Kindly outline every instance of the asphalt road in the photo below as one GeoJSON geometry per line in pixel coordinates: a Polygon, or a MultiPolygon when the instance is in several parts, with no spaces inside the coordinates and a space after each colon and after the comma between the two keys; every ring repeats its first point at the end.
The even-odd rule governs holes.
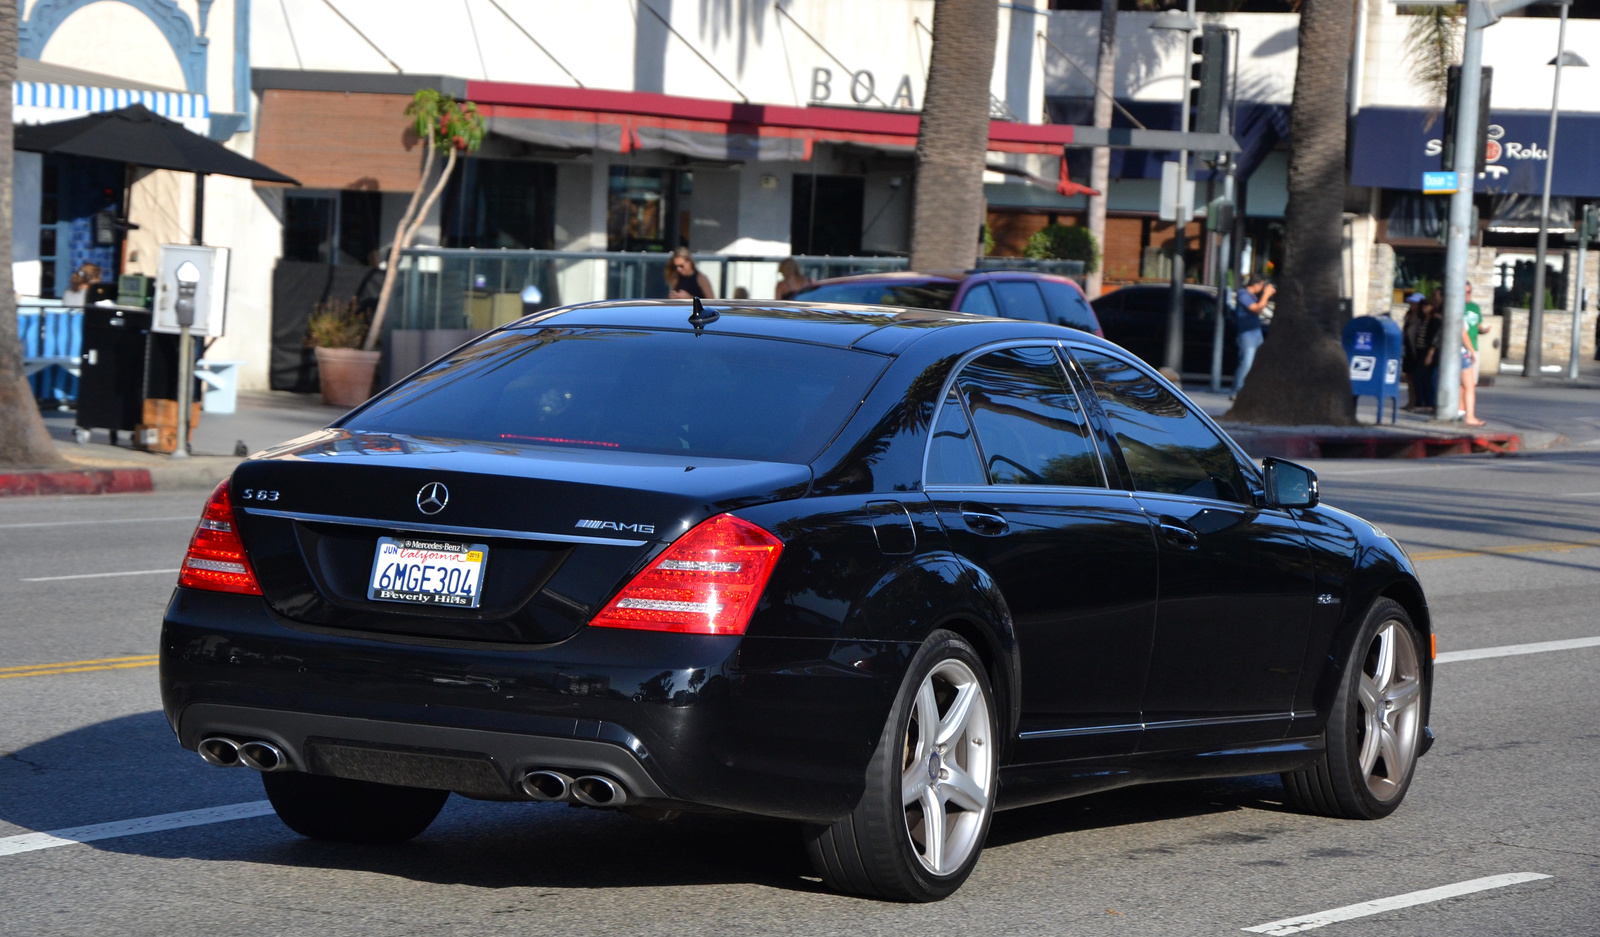
{"type": "MultiPolygon", "coordinates": [[[[203,495],[0,500],[0,930],[7,934],[364,934],[548,933],[1227,934],[1301,915],[1492,876],[1533,872],[1547,877],[1327,925],[1321,935],[1600,934],[1600,821],[1595,776],[1600,764],[1600,646],[1439,664],[1433,723],[1439,737],[1401,810],[1382,822],[1333,821],[1286,812],[1275,776],[1125,790],[999,815],[977,873],[955,897],[934,906],[896,906],[827,894],[812,877],[792,826],[760,820],[690,817],[663,824],[571,807],[484,804],[453,797],[432,829],[403,848],[313,844],[264,815],[21,852],[16,836],[262,801],[258,779],[246,770],[214,770],[177,746],[160,713],[153,665],[160,613],[171,587],[176,568],[203,495]]],[[[1373,519],[1405,544],[1420,564],[1445,652],[1600,635],[1600,450],[1581,448],[1519,457],[1319,464],[1325,500],[1373,519]]]]}

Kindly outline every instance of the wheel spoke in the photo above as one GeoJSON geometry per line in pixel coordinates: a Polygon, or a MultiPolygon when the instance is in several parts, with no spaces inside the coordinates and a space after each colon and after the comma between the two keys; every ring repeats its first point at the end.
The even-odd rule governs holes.
{"type": "Polygon", "coordinates": [[[925,680],[916,697],[916,714],[918,725],[918,744],[913,760],[920,760],[925,757],[939,726],[939,717],[937,703],[931,678],[925,680]]]}
{"type": "Polygon", "coordinates": [[[943,873],[946,824],[943,805],[930,787],[923,791],[921,802],[923,810],[924,857],[931,869],[937,874],[943,873]]]}
{"type": "Polygon", "coordinates": [[[902,804],[908,807],[918,802],[928,785],[927,765],[920,761],[915,761],[903,772],[902,781],[902,804]]]}
{"type": "Polygon", "coordinates": [[[944,746],[949,744],[965,730],[973,702],[979,692],[976,683],[969,683],[959,689],[956,697],[938,725],[938,731],[933,743],[938,746],[944,746]]]}
{"type": "Polygon", "coordinates": [[[1374,715],[1379,711],[1381,690],[1373,678],[1363,673],[1360,678],[1358,689],[1360,704],[1367,715],[1374,715]]]}
{"type": "Polygon", "coordinates": [[[1420,680],[1414,679],[1407,679],[1391,686],[1386,694],[1386,700],[1390,703],[1392,712],[1398,713],[1410,707],[1420,698],[1422,687],[1420,680]]]}
{"type": "Polygon", "coordinates": [[[975,778],[968,772],[953,764],[948,764],[947,769],[949,777],[940,786],[940,792],[952,803],[964,810],[977,812],[983,810],[987,803],[986,793],[975,778]]]}
{"type": "Polygon", "coordinates": [[[1399,784],[1407,767],[1401,744],[1393,728],[1383,724],[1378,731],[1379,740],[1378,747],[1384,759],[1388,780],[1394,784],[1399,784]]]}
{"type": "Polygon", "coordinates": [[[1374,769],[1379,751],[1379,736],[1382,731],[1381,721],[1375,718],[1368,718],[1366,722],[1366,731],[1358,761],[1363,776],[1370,777],[1374,769]]]}
{"type": "Polygon", "coordinates": [[[1394,678],[1396,627],[1395,623],[1388,623],[1376,635],[1379,646],[1377,660],[1372,678],[1380,693],[1388,688],[1394,678]]]}

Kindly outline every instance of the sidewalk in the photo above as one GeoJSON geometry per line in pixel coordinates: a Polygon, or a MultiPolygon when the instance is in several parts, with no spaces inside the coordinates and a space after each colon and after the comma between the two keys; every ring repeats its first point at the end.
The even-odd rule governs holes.
{"type": "MultiPolygon", "coordinates": [[[[1435,421],[1429,416],[1401,411],[1396,421],[1375,424],[1375,402],[1363,397],[1358,406],[1359,426],[1307,426],[1277,427],[1228,422],[1221,423],[1251,455],[1302,458],[1416,457],[1479,451],[1503,452],[1600,444],[1600,362],[1587,362],[1580,367],[1580,380],[1570,381],[1550,375],[1535,380],[1507,374],[1496,375],[1492,386],[1478,387],[1477,415],[1487,423],[1482,428],[1435,421]]],[[[1207,384],[1185,384],[1184,391],[1189,398],[1219,421],[1231,406],[1227,392],[1213,393],[1207,384]]]]}
{"type": "Polygon", "coordinates": [[[240,391],[234,414],[204,413],[194,431],[191,458],[175,460],[166,455],[131,449],[129,434],[122,434],[118,446],[112,446],[105,430],[95,430],[88,444],[78,444],[73,437],[75,414],[69,410],[44,413],[46,426],[69,467],[61,470],[25,471],[0,475],[0,496],[31,494],[89,494],[179,490],[208,490],[229,474],[242,458],[236,451],[254,452],[321,428],[347,411],[342,408],[322,406],[317,396],[263,391],[240,391]]]}

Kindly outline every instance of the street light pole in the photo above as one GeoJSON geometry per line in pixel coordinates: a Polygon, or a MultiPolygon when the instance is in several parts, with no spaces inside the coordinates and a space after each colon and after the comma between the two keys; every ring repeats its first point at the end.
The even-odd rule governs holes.
{"type": "Polygon", "coordinates": [[[1542,193],[1540,218],[1536,248],[1533,293],[1530,303],[1527,336],[1523,361],[1523,373],[1525,377],[1539,377],[1542,371],[1543,315],[1545,307],[1545,284],[1551,188],[1555,158],[1560,86],[1565,48],[1564,41],[1570,1],[1561,3],[1557,56],[1551,61],[1555,68],[1542,193]]]}
{"type": "MultiPolygon", "coordinates": [[[[1184,268],[1187,224],[1185,200],[1188,176],[1188,151],[1182,148],[1178,152],[1178,167],[1174,201],[1174,237],[1171,255],[1171,293],[1164,359],[1165,366],[1181,374],[1182,365],[1184,314],[1184,268]]],[[[1168,10],[1152,21],[1151,28],[1181,32],[1184,37],[1183,69],[1180,86],[1180,131],[1186,134],[1190,127],[1189,105],[1193,48],[1192,38],[1198,24],[1195,19],[1195,0],[1187,0],[1185,15],[1168,10]]]]}

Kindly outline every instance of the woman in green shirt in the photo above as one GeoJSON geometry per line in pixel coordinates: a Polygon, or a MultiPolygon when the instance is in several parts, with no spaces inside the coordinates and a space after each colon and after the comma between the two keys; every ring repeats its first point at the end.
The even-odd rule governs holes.
{"type": "Polygon", "coordinates": [[[1478,330],[1482,320],[1481,308],[1472,299],[1472,287],[1469,282],[1465,287],[1466,300],[1463,319],[1461,383],[1460,399],[1462,412],[1459,418],[1468,426],[1483,426],[1486,422],[1477,418],[1475,412],[1475,392],[1478,376],[1478,330]]]}

